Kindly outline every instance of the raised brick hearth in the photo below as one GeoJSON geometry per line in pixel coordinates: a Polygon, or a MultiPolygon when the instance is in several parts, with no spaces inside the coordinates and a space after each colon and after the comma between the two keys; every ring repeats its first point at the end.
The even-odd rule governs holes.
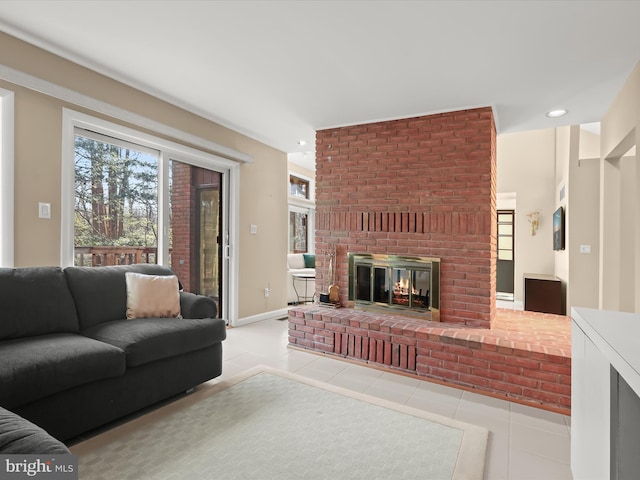
{"type": "Polygon", "coordinates": [[[455,386],[563,413],[570,414],[571,390],[570,321],[568,317],[530,312],[499,310],[493,329],[465,327],[459,325],[420,321],[401,316],[368,312],[352,309],[332,309],[314,306],[292,308],[289,312],[289,342],[291,346],[310,350],[449,384],[455,386]]]}

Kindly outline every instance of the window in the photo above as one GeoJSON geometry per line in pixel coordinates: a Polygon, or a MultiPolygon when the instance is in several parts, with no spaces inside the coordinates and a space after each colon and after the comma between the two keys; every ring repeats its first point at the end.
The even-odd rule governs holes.
{"type": "Polygon", "coordinates": [[[289,187],[290,185],[289,194],[290,196],[298,198],[309,199],[310,197],[310,183],[309,181],[294,175],[289,175],[289,187]]]}
{"type": "Polygon", "coordinates": [[[0,267],[14,267],[14,262],[14,147],[14,93],[0,88],[0,267]]]}
{"type": "Polygon", "coordinates": [[[289,245],[288,249],[289,253],[314,253],[315,235],[314,227],[315,223],[315,210],[313,184],[313,179],[304,177],[290,172],[289,177],[289,245]]]}
{"type": "Polygon", "coordinates": [[[160,152],[83,129],[75,128],[75,179],[74,264],[91,266],[139,263],[156,263],[158,242],[158,173],[160,152]]]}
{"type": "Polygon", "coordinates": [[[308,211],[304,210],[290,209],[289,214],[289,253],[304,253],[308,252],[308,211]]]}

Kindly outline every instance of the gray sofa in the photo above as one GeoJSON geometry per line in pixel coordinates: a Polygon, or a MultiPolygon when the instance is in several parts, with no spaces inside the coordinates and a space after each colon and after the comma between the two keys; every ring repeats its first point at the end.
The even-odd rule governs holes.
{"type": "Polygon", "coordinates": [[[69,450],[65,444],[54,438],[44,430],[25,419],[12,412],[0,407],[0,454],[5,455],[14,454],[70,454],[69,450]]]}
{"type": "Polygon", "coordinates": [[[226,337],[226,323],[217,317],[216,303],[210,298],[180,291],[180,318],[126,318],[127,294],[125,275],[128,271],[151,275],[173,275],[169,268],[156,265],[141,265],[102,267],[44,267],[0,269],[0,304],[3,309],[0,333],[0,406],[36,424],[57,439],[64,441],[196,386],[222,373],[222,342],[226,337]]]}

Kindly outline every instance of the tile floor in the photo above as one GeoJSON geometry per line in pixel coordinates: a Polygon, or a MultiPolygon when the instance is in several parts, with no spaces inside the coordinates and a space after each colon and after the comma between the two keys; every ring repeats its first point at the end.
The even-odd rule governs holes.
{"type": "Polygon", "coordinates": [[[491,431],[485,473],[485,480],[559,480],[572,479],[570,468],[570,417],[432,383],[346,362],[341,360],[288,348],[287,333],[288,323],[281,320],[265,320],[240,327],[228,329],[228,337],[224,344],[224,358],[223,375],[212,382],[235,375],[253,366],[262,364],[414,407],[462,421],[486,427],[491,431]]]}

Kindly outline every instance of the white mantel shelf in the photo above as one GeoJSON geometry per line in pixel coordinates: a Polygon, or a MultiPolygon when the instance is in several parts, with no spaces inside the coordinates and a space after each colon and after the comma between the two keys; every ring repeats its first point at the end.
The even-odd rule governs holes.
{"type": "Polygon", "coordinates": [[[611,479],[636,478],[640,463],[635,447],[640,441],[640,367],[640,315],[629,313],[580,308],[572,308],[572,393],[571,464],[574,480],[592,479],[596,480],[611,479]]]}

